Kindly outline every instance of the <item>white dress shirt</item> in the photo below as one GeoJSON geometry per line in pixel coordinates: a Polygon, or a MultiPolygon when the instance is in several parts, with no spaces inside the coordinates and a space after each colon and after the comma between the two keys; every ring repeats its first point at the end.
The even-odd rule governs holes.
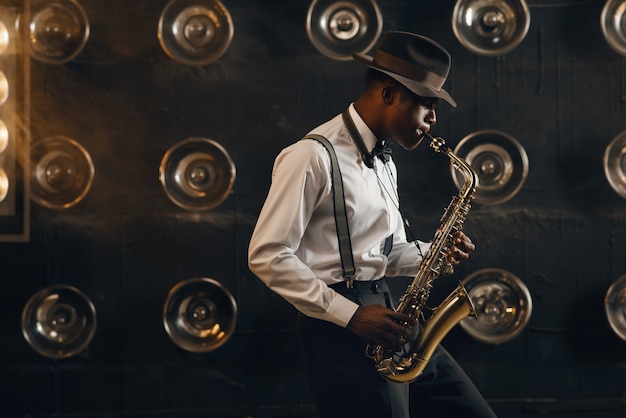
{"type": "MultiPolygon", "coordinates": [[[[334,216],[330,157],[324,146],[316,140],[305,139],[285,148],[276,158],[272,174],[272,183],[266,200],[258,218],[249,246],[249,267],[268,287],[280,295],[307,316],[330,321],[345,328],[359,306],[327,286],[343,281],[339,248],[334,216]]],[[[397,195],[397,171],[392,159],[386,164],[376,157],[374,169],[367,168],[343,121],[341,114],[312,130],[310,134],[322,135],[331,142],[336,152],[343,181],[346,207],[355,269],[355,280],[364,281],[375,280],[385,276],[415,276],[421,261],[420,252],[414,243],[407,243],[397,195]],[[392,252],[386,257],[382,252],[385,239],[392,233],[394,237],[392,252]]],[[[377,139],[358,114],[351,103],[349,112],[368,149],[373,149],[377,139]]],[[[428,250],[429,244],[419,242],[422,255],[428,250]]]]}

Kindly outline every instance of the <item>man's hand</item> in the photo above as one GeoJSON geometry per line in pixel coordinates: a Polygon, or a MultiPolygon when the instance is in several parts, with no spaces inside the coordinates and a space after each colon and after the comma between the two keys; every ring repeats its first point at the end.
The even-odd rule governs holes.
{"type": "Polygon", "coordinates": [[[406,342],[412,331],[412,327],[416,325],[416,321],[408,316],[385,307],[381,305],[370,305],[368,306],[360,306],[351,319],[347,326],[350,331],[368,341],[372,341],[382,345],[383,347],[391,349],[397,349],[406,342]],[[402,325],[406,322],[407,326],[402,325]]]}
{"type": "Polygon", "coordinates": [[[459,265],[460,262],[465,261],[469,258],[471,254],[476,248],[471,239],[460,230],[455,238],[449,254],[448,259],[454,266],[459,265]]]}

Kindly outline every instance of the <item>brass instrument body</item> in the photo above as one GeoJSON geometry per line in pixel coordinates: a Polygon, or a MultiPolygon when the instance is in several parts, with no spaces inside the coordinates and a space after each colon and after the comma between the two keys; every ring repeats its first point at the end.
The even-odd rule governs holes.
{"type": "MultiPolygon", "coordinates": [[[[431,141],[430,145],[435,151],[446,154],[454,166],[464,174],[466,180],[463,186],[449,204],[441,218],[441,224],[435,234],[428,252],[422,260],[417,274],[400,300],[396,311],[404,314],[422,323],[423,312],[435,280],[442,275],[450,275],[454,268],[447,258],[457,233],[461,231],[478,184],[478,176],[467,162],[458,156],[447,146],[442,138],[425,134],[431,141]]],[[[467,317],[475,315],[474,307],[464,286],[460,282],[458,286],[438,307],[434,308],[432,314],[420,328],[418,335],[408,351],[402,354],[373,343],[367,344],[366,356],[373,358],[377,371],[388,380],[400,383],[408,383],[417,379],[423,372],[430,358],[441,341],[454,326],[467,317]]]]}

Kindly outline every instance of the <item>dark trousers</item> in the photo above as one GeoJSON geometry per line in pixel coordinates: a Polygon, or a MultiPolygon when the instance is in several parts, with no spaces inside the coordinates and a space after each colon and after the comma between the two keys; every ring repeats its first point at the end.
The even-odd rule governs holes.
{"type": "MultiPolygon", "coordinates": [[[[298,336],[313,394],[321,418],[398,418],[419,417],[428,418],[461,416],[465,418],[494,418],[495,414],[458,364],[441,346],[435,351],[423,373],[416,381],[409,384],[391,383],[382,378],[375,369],[373,360],[365,356],[366,342],[349,331],[326,321],[316,320],[300,314],[298,318],[298,336]]],[[[381,304],[391,308],[392,304],[386,283],[383,279],[373,285],[369,283],[357,283],[354,288],[348,289],[342,284],[333,286],[337,290],[360,305],[381,304]]]]}

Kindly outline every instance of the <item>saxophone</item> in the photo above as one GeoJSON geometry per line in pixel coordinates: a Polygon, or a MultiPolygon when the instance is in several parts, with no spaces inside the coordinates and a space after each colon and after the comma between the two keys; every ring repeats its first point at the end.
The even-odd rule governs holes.
{"type": "Polygon", "coordinates": [[[454,326],[467,317],[476,315],[467,291],[461,283],[441,304],[432,310],[432,314],[425,322],[419,320],[423,318],[423,310],[435,281],[439,276],[452,274],[453,266],[447,258],[457,232],[462,230],[463,224],[471,205],[478,182],[478,176],[469,164],[446,146],[443,138],[423,134],[431,140],[430,147],[436,151],[448,155],[453,166],[463,174],[466,182],[449,204],[441,218],[441,224],[435,234],[428,252],[423,259],[418,272],[400,300],[396,311],[405,314],[419,322],[424,322],[417,337],[411,345],[410,351],[400,352],[385,348],[376,343],[369,343],[366,348],[366,355],[374,360],[377,372],[389,381],[401,383],[410,383],[420,376],[440,342],[454,326]]]}

